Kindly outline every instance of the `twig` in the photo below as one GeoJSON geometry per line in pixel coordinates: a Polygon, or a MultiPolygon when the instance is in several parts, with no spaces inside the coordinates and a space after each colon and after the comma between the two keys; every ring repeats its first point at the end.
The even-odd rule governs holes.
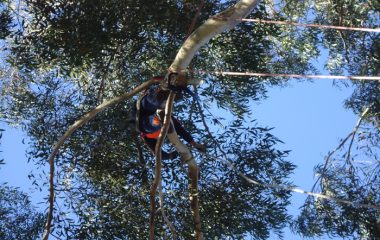
{"type": "Polygon", "coordinates": [[[194,29],[196,23],[198,18],[199,18],[201,12],[203,7],[204,7],[205,1],[203,0],[201,0],[197,8],[197,11],[189,27],[188,32],[185,39],[186,40],[190,35],[194,29]]]}
{"type": "MultiPolygon", "coordinates": [[[[206,131],[214,143],[224,156],[226,159],[227,157],[227,155],[226,154],[220,146],[219,144],[214,137],[211,132],[205,119],[205,116],[202,110],[202,108],[200,102],[197,101],[197,104],[200,116],[201,116],[201,119],[206,131]]],[[[195,89],[195,94],[198,94],[197,89],[195,89]]]]}
{"type": "Polygon", "coordinates": [[[347,62],[347,64],[350,64],[349,53],[346,42],[343,36],[342,31],[343,30],[339,30],[337,31],[342,41],[345,52],[345,58],[347,62]]]}
{"type": "Polygon", "coordinates": [[[359,128],[362,121],[372,105],[368,107],[362,112],[362,113],[357,123],[354,128],[354,130],[350,133],[348,135],[339,145],[334,151],[330,152],[325,161],[325,163],[320,175],[315,182],[311,190],[312,191],[314,191],[317,184],[324,176],[328,166],[330,162],[330,159],[334,153],[335,153],[344,146],[344,145],[347,141],[347,140],[351,138],[351,139],[347,155],[346,159],[346,163],[349,163],[352,167],[352,164],[349,159],[350,158],[351,150],[354,138],[356,133],[359,128]]]}
{"type": "Polygon", "coordinates": [[[162,146],[170,126],[172,110],[173,109],[174,99],[176,94],[172,90],[168,97],[165,108],[165,115],[163,125],[160,132],[156,145],[155,150],[156,159],[155,176],[154,180],[151,186],[150,193],[150,208],[151,206],[150,215],[150,240],[154,240],[154,223],[156,203],[155,202],[155,197],[157,190],[157,188],[161,180],[162,156],[162,152],[161,148],[162,146]]]}
{"type": "Polygon", "coordinates": [[[343,147],[346,142],[351,136],[353,133],[351,132],[345,139],[341,141],[341,142],[337,148],[331,152],[330,152],[326,158],[325,163],[323,167],[323,170],[321,171],[321,175],[319,176],[318,177],[311,189],[311,191],[314,191],[316,186],[320,179],[322,179],[324,176],[327,168],[330,163],[330,159],[334,153],[336,153],[339,149],[343,147]]]}
{"type": "Polygon", "coordinates": [[[105,72],[102,77],[101,83],[99,88],[97,98],[98,102],[100,102],[103,94],[105,82],[105,80],[107,77],[109,73],[109,69],[111,64],[115,57],[116,53],[118,53],[120,48],[120,45],[112,55],[111,55],[109,60],[106,66],[105,72]]]}
{"type": "Polygon", "coordinates": [[[349,160],[351,154],[351,150],[353,143],[353,141],[360,125],[362,121],[372,105],[368,107],[362,112],[362,113],[352,133],[352,136],[348,150],[347,157],[346,156],[346,161],[350,161],[349,160]]]}
{"type": "Polygon", "coordinates": [[[174,226],[170,221],[167,216],[164,207],[164,198],[162,190],[162,181],[160,181],[158,188],[159,196],[160,210],[163,218],[165,222],[168,226],[172,234],[172,236],[173,240],[177,239],[177,237],[176,230],[174,226]]]}
{"type": "Polygon", "coordinates": [[[22,30],[23,30],[23,26],[20,20],[20,16],[24,21],[26,18],[25,16],[21,16],[20,11],[20,3],[21,5],[20,1],[18,1],[18,5],[15,1],[15,5],[16,3],[17,5],[15,10],[13,7],[11,2],[12,1],[8,2],[8,9],[10,9],[16,17],[17,21],[18,24],[21,29],[22,30]]]}
{"type": "Polygon", "coordinates": [[[53,216],[54,202],[54,174],[55,168],[54,161],[57,154],[60,148],[68,138],[72,135],[74,131],[82,126],[97,115],[98,113],[115,104],[128,99],[145,89],[158,81],[154,79],[150,79],[150,80],[140,85],[134,89],[130,92],[114,98],[104,102],[98,106],[94,109],[83,116],[68,128],[68,129],[55,145],[53,150],[49,157],[50,173],[49,183],[50,185],[48,203],[49,201],[49,206],[47,220],[45,227],[45,231],[42,238],[43,240],[47,240],[50,234],[51,224],[53,216]]]}

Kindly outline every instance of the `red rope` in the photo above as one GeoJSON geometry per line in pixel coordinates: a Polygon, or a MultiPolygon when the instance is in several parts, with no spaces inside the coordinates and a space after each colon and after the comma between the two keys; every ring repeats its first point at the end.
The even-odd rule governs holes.
{"type": "Polygon", "coordinates": [[[241,72],[218,71],[212,71],[194,70],[193,72],[201,74],[209,74],[227,76],[245,76],[266,77],[280,77],[299,78],[320,79],[330,79],[351,80],[365,80],[380,81],[380,76],[348,76],[320,75],[311,75],[289,74],[279,74],[263,73],[241,72]]]}

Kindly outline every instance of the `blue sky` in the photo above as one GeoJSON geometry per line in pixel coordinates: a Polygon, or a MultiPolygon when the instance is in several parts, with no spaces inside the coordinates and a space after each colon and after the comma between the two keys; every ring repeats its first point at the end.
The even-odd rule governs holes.
{"type": "MultiPolygon", "coordinates": [[[[310,190],[314,182],[313,167],[319,163],[323,162],[324,156],[338,145],[340,139],[345,137],[354,127],[358,118],[350,111],[343,108],[343,101],[352,93],[351,89],[339,89],[333,86],[331,80],[316,80],[312,82],[298,82],[292,79],[291,86],[283,88],[276,87],[269,90],[267,99],[259,103],[252,104],[253,118],[258,120],[258,124],[275,127],[271,132],[285,143],[279,146],[282,149],[292,150],[288,159],[298,166],[291,177],[294,184],[305,190],[310,190]]],[[[32,202],[36,205],[40,202],[44,202],[43,198],[47,196],[47,188],[41,192],[34,189],[28,175],[34,167],[32,163],[27,163],[26,152],[27,146],[21,142],[26,137],[24,133],[17,129],[11,128],[0,122],[0,128],[4,129],[0,147],[0,159],[4,158],[6,164],[0,166],[0,183],[7,182],[12,186],[18,187],[32,197],[32,202]]],[[[294,192],[292,199],[292,205],[288,207],[290,213],[296,215],[306,196],[294,192]]],[[[285,239],[297,240],[303,238],[293,235],[290,231],[285,230],[285,239]]],[[[40,210],[45,210],[48,204],[38,204],[40,210]]]]}
{"type": "MultiPolygon", "coordinates": [[[[331,80],[317,80],[313,82],[299,82],[292,79],[290,86],[283,88],[276,87],[269,89],[268,98],[260,103],[252,105],[253,118],[257,119],[259,124],[276,128],[271,131],[276,136],[285,142],[279,148],[292,150],[288,159],[298,166],[291,178],[294,184],[305,190],[310,190],[314,182],[313,167],[317,164],[323,162],[324,156],[338,145],[340,139],[346,136],[354,127],[358,118],[351,112],[343,108],[343,101],[352,93],[351,89],[340,89],[333,86],[331,80]]],[[[0,123],[0,128],[5,128],[0,148],[0,158],[4,158],[6,163],[0,170],[0,182],[8,182],[11,186],[18,187],[31,195],[33,203],[44,202],[43,198],[47,196],[46,188],[42,193],[33,189],[31,182],[27,176],[33,168],[32,163],[28,163],[25,154],[27,147],[21,140],[27,136],[19,130],[10,128],[0,123]]],[[[290,213],[296,214],[306,197],[305,195],[294,193],[292,199],[292,204],[289,208],[290,213]]],[[[284,239],[303,239],[286,230],[284,239]]],[[[41,210],[45,209],[46,204],[39,204],[41,210]]]]}
{"type": "MultiPolygon", "coordinates": [[[[273,88],[268,92],[269,98],[261,104],[253,106],[255,118],[259,119],[259,123],[275,127],[272,131],[278,138],[285,142],[280,148],[292,150],[288,159],[298,166],[291,178],[294,184],[305,190],[310,191],[315,179],[313,171],[313,167],[319,163],[322,163],[328,152],[335,149],[338,145],[340,139],[348,135],[353,129],[357,121],[358,117],[350,111],[343,108],[343,102],[352,93],[352,89],[342,89],[332,86],[332,81],[328,80],[315,80],[314,83],[307,82],[301,83],[294,82],[293,86],[282,88],[273,88]]],[[[298,209],[303,203],[307,196],[299,193],[293,193],[292,204],[289,208],[289,212],[295,216],[299,213],[298,209]]],[[[285,239],[290,239],[294,240],[303,238],[293,235],[289,230],[285,230],[285,239]]]]}

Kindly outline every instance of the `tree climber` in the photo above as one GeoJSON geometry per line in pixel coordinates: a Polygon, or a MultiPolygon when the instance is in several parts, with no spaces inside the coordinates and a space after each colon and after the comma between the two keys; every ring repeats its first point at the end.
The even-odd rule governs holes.
{"type": "MultiPolygon", "coordinates": [[[[155,148],[159,134],[161,129],[164,116],[163,114],[159,114],[159,112],[163,113],[163,109],[165,108],[166,100],[171,89],[163,84],[155,84],[147,89],[136,103],[136,111],[131,111],[135,113],[137,130],[141,133],[140,135],[144,142],[149,148],[154,155],[155,151],[155,148]]],[[[184,129],[179,120],[172,116],[171,119],[171,125],[168,132],[176,131],[179,136],[180,136],[191,145],[204,153],[206,149],[205,145],[195,142],[191,134],[184,129]]],[[[175,151],[168,153],[162,150],[162,159],[174,159],[178,156],[178,152],[175,151]]],[[[180,89],[176,89],[177,93],[175,101],[178,101],[181,97],[182,90],[189,91],[186,87],[180,89]]],[[[163,81],[165,77],[154,77],[163,81]]]]}

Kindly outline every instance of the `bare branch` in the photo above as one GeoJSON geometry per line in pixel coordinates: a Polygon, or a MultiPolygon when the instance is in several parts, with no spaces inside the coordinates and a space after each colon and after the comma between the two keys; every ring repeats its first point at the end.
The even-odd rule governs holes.
{"type": "Polygon", "coordinates": [[[220,161],[230,168],[230,169],[234,170],[237,174],[248,182],[255,185],[261,186],[266,188],[277,189],[281,189],[287,191],[295,192],[297,193],[304,194],[315,197],[316,198],[326,199],[332,201],[356,207],[361,207],[373,209],[378,210],[380,210],[380,206],[378,205],[366,204],[357,203],[353,201],[346,200],[323,194],[309,191],[306,191],[295,186],[287,185],[282,185],[274,183],[266,183],[260,182],[245,175],[240,171],[236,168],[234,163],[225,158],[221,158],[215,157],[206,153],[201,153],[203,154],[210,158],[220,161]]]}
{"type": "Polygon", "coordinates": [[[68,129],[55,145],[53,151],[49,157],[50,173],[49,183],[50,185],[48,202],[49,200],[49,206],[47,220],[45,227],[45,231],[42,238],[43,240],[47,240],[50,234],[51,224],[53,216],[54,202],[54,174],[55,168],[54,161],[57,154],[60,148],[64,143],[74,132],[74,131],[82,126],[97,115],[99,113],[109,107],[120,102],[128,99],[145,89],[158,81],[154,79],[152,79],[137,87],[130,92],[114,98],[110,100],[104,102],[98,106],[94,109],[83,116],[72,125],[68,129]]]}
{"type": "MultiPolygon", "coordinates": [[[[201,117],[201,119],[207,133],[213,142],[217,147],[222,154],[223,154],[226,159],[227,157],[227,155],[220,146],[220,145],[217,141],[212,134],[206,121],[206,119],[204,113],[203,113],[201,104],[198,101],[197,103],[198,111],[201,117]]],[[[195,90],[196,95],[197,94],[197,90],[195,90]]]]}
{"type": "MultiPolygon", "coordinates": [[[[181,47],[169,69],[172,72],[179,72],[187,68],[197,51],[209,41],[214,36],[223,32],[223,31],[231,29],[241,22],[237,19],[245,18],[256,6],[261,0],[240,0],[237,4],[230,8],[215,16],[210,18],[190,35],[181,47]]],[[[195,234],[195,238],[199,240],[203,239],[203,234],[201,230],[201,225],[198,194],[198,181],[199,169],[189,149],[179,140],[175,130],[167,135],[170,141],[181,155],[182,161],[188,164],[188,175],[190,183],[189,195],[194,222],[195,234]]],[[[156,170],[161,162],[161,145],[158,149],[158,142],[156,148],[156,155],[157,163],[156,170]]],[[[153,208],[151,210],[151,220],[150,239],[153,239],[154,231],[151,226],[154,224],[154,213],[153,208]]],[[[151,191],[151,207],[155,207],[154,204],[154,196],[151,191]]],[[[156,178],[155,180],[156,188],[158,183],[156,179],[160,176],[160,172],[156,171],[156,178]]],[[[166,111],[165,120],[166,122],[168,116],[166,111]]],[[[168,101],[166,107],[168,107],[168,101]]]]}
{"type": "Polygon", "coordinates": [[[201,228],[201,223],[199,206],[198,183],[199,169],[193,157],[191,160],[187,162],[189,168],[188,169],[188,175],[190,183],[189,186],[189,195],[192,213],[193,215],[194,225],[195,239],[199,240],[203,240],[203,234],[201,228]]]}
{"type": "Polygon", "coordinates": [[[362,113],[352,133],[352,136],[348,150],[346,160],[346,162],[350,161],[351,150],[355,136],[360,126],[362,121],[372,105],[368,107],[367,107],[362,113]]]}

